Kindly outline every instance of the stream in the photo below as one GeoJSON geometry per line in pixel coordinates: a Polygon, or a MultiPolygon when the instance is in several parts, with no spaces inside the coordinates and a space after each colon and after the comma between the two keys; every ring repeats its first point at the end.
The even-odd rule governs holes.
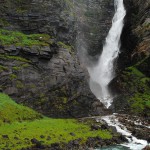
{"type": "MultiPolygon", "coordinates": [[[[141,150],[147,146],[148,144],[149,143],[145,140],[139,139],[132,135],[132,134],[123,124],[118,121],[117,114],[112,114],[114,115],[104,116],[96,119],[97,121],[98,122],[102,120],[106,122],[109,126],[111,126],[115,127],[118,133],[120,133],[125,136],[128,141],[128,143],[124,143],[120,145],[103,148],[97,149],[95,150],[141,150]]],[[[150,126],[147,126],[147,128],[150,128],[150,126]]]]}

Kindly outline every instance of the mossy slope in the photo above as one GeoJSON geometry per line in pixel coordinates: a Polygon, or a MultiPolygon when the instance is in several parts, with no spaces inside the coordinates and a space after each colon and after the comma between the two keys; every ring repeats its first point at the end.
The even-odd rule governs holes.
{"type": "Polygon", "coordinates": [[[5,116],[11,122],[7,123],[9,122],[3,122],[0,126],[0,149],[9,149],[13,150],[20,149],[24,147],[29,147],[33,145],[31,141],[31,139],[35,138],[43,144],[48,145],[54,143],[62,143],[62,142],[66,143],[72,140],[76,139],[81,138],[81,143],[84,143],[87,139],[89,137],[95,137],[99,136],[103,139],[111,139],[112,137],[111,133],[109,131],[105,130],[101,130],[91,131],[90,125],[81,123],[74,119],[55,119],[43,117],[44,118],[39,118],[39,114],[32,110],[26,107],[17,104],[13,101],[6,95],[4,94],[0,94],[0,120],[3,121],[5,116]],[[22,122],[19,121],[21,120],[22,122]]]}
{"type": "Polygon", "coordinates": [[[23,46],[31,46],[35,45],[40,46],[49,46],[50,42],[51,44],[50,36],[46,34],[33,34],[27,35],[21,32],[17,31],[12,31],[1,29],[0,30],[0,44],[4,46],[4,45],[8,45],[23,46]]]}
{"type": "Polygon", "coordinates": [[[136,114],[139,115],[149,116],[150,114],[150,88],[149,86],[150,82],[150,78],[148,77],[142,72],[138,69],[138,65],[134,65],[136,66],[129,67],[124,71],[122,75],[122,79],[123,83],[122,86],[125,92],[127,92],[126,94],[124,93],[126,95],[126,99],[128,99],[129,109],[130,107],[131,112],[136,114]]]}
{"type": "Polygon", "coordinates": [[[5,123],[12,123],[16,121],[20,122],[28,120],[33,120],[39,118],[40,118],[43,116],[38,113],[27,107],[20,105],[16,103],[8,96],[4,94],[0,93],[0,123],[1,125],[5,123]]]}

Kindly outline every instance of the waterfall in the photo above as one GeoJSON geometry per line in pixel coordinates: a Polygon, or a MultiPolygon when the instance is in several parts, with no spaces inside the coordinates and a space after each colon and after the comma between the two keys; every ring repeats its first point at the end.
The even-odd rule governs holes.
{"type": "Polygon", "coordinates": [[[98,62],[95,66],[91,67],[87,67],[88,71],[90,75],[90,86],[91,90],[96,97],[108,108],[111,104],[113,100],[113,95],[111,95],[110,90],[109,92],[108,86],[110,82],[114,77],[115,76],[114,67],[114,62],[115,60],[118,56],[120,48],[120,38],[122,31],[124,23],[123,23],[125,15],[126,15],[126,11],[124,7],[123,0],[114,0],[115,12],[115,14],[112,21],[112,26],[106,38],[106,41],[104,47],[103,45],[103,50],[101,55],[99,58],[98,62]]]}

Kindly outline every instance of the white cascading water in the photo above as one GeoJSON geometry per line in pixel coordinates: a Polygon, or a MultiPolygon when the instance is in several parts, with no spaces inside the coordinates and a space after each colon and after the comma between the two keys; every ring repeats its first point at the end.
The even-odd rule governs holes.
{"type": "Polygon", "coordinates": [[[133,134],[129,131],[128,131],[126,127],[118,121],[116,114],[112,114],[114,115],[106,116],[102,117],[101,119],[105,121],[109,126],[113,126],[116,127],[117,132],[118,132],[125,136],[128,141],[128,143],[121,144],[124,146],[130,148],[130,150],[141,150],[147,146],[148,144],[148,142],[146,140],[138,139],[132,135],[133,134]]]}
{"type": "Polygon", "coordinates": [[[123,23],[125,15],[126,15],[126,11],[124,7],[123,0],[114,0],[115,10],[115,14],[112,21],[112,26],[106,38],[106,42],[103,48],[103,49],[102,53],[100,57],[97,65],[93,67],[87,67],[88,71],[90,75],[90,86],[91,90],[96,97],[108,108],[111,104],[113,100],[113,96],[110,93],[108,87],[108,85],[110,82],[114,77],[114,61],[117,57],[119,53],[120,47],[120,38],[122,31],[124,23],[123,23]]]}

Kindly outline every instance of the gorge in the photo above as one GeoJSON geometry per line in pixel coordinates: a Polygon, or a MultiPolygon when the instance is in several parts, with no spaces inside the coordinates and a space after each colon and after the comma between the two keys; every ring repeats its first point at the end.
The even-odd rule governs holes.
{"type": "Polygon", "coordinates": [[[19,149],[24,150],[36,149],[55,150],[84,150],[96,149],[141,150],[147,146],[146,150],[149,149],[150,135],[149,125],[150,105],[150,28],[150,0],[132,0],[40,0],[6,0],[0,2],[0,149],[6,150],[10,149],[15,150],[19,149]]]}
{"type": "Polygon", "coordinates": [[[114,1],[115,8],[115,12],[116,11],[112,21],[112,26],[106,38],[106,42],[103,48],[102,54],[100,56],[97,65],[93,67],[89,67],[88,70],[91,78],[90,79],[90,87],[92,91],[99,100],[108,108],[110,107],[113,100],[113,96],[110,93],[108,87],[109,84],[114,77],[114,62],[117,57],[118,57],[120,48],[120,37],[122,32],[123,26],[123,20],[125,16],[126,13],[123,2],[122,0],[116,1],[118,0],[114,1]]]}

